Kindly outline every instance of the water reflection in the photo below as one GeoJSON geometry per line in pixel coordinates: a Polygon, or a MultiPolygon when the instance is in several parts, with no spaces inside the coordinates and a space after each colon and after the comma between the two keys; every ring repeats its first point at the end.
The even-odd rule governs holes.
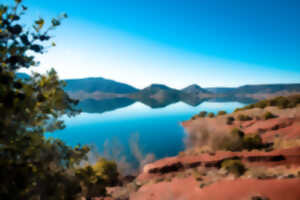
{"type": "Polygon", "coordinates": [[[123,163],[123,166],[130,166],[137,169],[144,163],[154,158],[159,159],[164,157],[177,155],[181,151],[185,150],[185,145],[184,140],[186,136],[180,122],[190,119],[192,115],[194,115],[204,110],[211,112],[217,112],[221,109],[231,113],[235,108],[244,106],[244,103],[234,101],[226,102],[220,102],[211,100],[203,102],[196,106],[192,106],[183,102],[179,102],[171,104],[165,107],[153,109],[148,105],[138,102],[133,102],[127,99],[118,99],[100,101],[90,100],[82,101],[78,106],[84,111],[79,115],[72,118],[65,118],[66,125],[66,129],[50,134],[54,137],[60,138],[68,144],[74,146],[78,144],[84,144],[93,145],[99,154],[118,160],[123,163]]]}

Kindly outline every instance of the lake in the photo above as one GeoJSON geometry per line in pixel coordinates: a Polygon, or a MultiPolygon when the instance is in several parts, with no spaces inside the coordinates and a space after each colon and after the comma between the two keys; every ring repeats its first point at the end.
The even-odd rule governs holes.
{"type": "Polygon", "coordinates": [[[66,129],[51,133],[51,137],[60,138],[69,145],[86,144],[93,146],[93,152],[115,160],[129,164],[134,168],[138,167],[140,162],[145,162],[150,160],[163,158],[169,156],[174,156],[185,149],[185,145],[184,140],[186,135],[180,123],[203,110],[216,113],[220,110],[231,112],[236,108],[244,106],[246,104],[234,101],[227,102],[205,101],[195,107],[182,102],[175,103],[162,108],[152,108],[139,102],[133,102],[118,100],[117,102],[103,101],[90,100],[81,102],[80,106],[83,112],[75,117],[71,118],[64,118],[66,125],[66,129]]]}

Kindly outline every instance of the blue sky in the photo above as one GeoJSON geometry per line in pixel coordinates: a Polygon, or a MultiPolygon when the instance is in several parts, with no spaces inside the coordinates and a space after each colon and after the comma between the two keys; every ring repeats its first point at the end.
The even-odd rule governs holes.
{"type": "MultiPolygon", "coordinates": [[[[70,17],[53,33],[57,47],[50,49],[48,53],[39,57],[42,66],[36,69],[42,72],[52,67],[57,70],[61,78],[77,78],[99,76],[127,83],[142,89],[152,83],[162,83],[177,88],[182,88],[190,84],[196,83],[203,87],[222,86],[237,86],[247,84],[278,83],[285,83],[300,82],[300,11],[300,1],[296,0],[109,0],[53,0],[49,1],[33,0],[24,0],[24,4],[29,7],[28,18],[36,18],[40,16],[47,18],[57,15],[61,12],[66,12],[70,17]]],[[[7,0],[0,0],[6,2],[12,2],[7,0]]]]}

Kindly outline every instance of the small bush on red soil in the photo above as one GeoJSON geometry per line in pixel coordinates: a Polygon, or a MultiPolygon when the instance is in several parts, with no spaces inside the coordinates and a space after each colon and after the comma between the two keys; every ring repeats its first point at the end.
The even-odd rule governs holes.
{"type": "Polygon", "coordinates": [[[266,120],[274,118],[278,117],[277,116],[270,112],[266,112],[263,116],[264,119],[266,120]]]}
{"type": "Polygon", "coordinates": [[[256,103],[245,106],[246,107],[236,109],[235,112],[242,110],[245,110],[255,108],[264,108],[270,106],[275,106],[282,109],[289,108],[293,108],[300,104],[300,95],[298,94],[294,95],[293,95],[285,97],[281,96],[273,98],[274,99],[263,100],[256,103]]]}
{"type": "Polygon", "coordinates": [[[241,121],[248,121],[253,119],[250,117],[250,116],[242,114],[239,114],[237,117],[238,120],[241,121]]]}
{"type": "Polygon", "coordinates": [[[246,150],[250,151],[256,149],[260,149],[258,150],[265,148],[266,146],[263,142],[261,137],[258,135],[253,135],[251,134],[245,135],[244,132],[237,128],[233,128],[229,136],[225,138],[224,137],[221,143],[220,141],[219,148],[221,149],[229,151],[239,151],[246,150]]]}
{"type": "Polygon", "coordinates": [[[217,115],[219,116],[224,115],[228,114],[227,113],[226,111],[222,110],[220,111],[219,111],[217,115]]]}
{"type": "Polygon", "coordinates": [[[246,169],[243,163],[239,160],[235,160],[231,159],[232,160],[224,160],[221,164],[221,168],[222,168],[229,172],[230,173],[234,174],[236,176],[240,176],[244,174],[246,170],[246,169]]]}
{"type": "Polygon", "coordinates": [[[246,150],[250,151],[254,149],[261,149],[265,147],[265,145],[263,143],[262,138],[258,135],[249,135],[249,134],[243,137],[243,149],[248,149],[246,150]]]}
{"type": "Polygon", "coordinates": [[[201,111],[198,115],[198,117],[206,117],[207,116],[207,112],[205,111],[201,111]]]}
{"type": "Polygon", "coordinates": [[[226,124],[231,125],[232,125],[235,119],[233,118],[235,117],[229,116],[228,116],[226,120],[226,124]]]}
{"type": "Polygon", "coordinates": [[[209,114],[208,112],[208,117],[211,118],[215,117],[215,114],[211,112],[209,114]]]}

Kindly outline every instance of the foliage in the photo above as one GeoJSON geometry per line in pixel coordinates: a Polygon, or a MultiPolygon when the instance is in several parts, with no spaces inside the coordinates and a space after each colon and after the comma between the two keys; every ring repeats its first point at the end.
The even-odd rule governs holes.
{"type": "Polygon", "coordinates": [[[241,121],[248,121],[253,119],[250,117],[250,116],[242,114],[239,114],[237,117],[238,120],[241,121]]]}
{"type": "Polygon", "coordinates": [[[234,128],[231,132],[229,136],[226,137],[221,140],[219,148],[222,149],[229,151],[241,151],[243,148],[243,141],[244,133],[238,129],[236,128],[234,128]]]}
{"type": "Polygon", "coordinates": [[[0,199],[73,199],[78,197],[82,190],[82,186],[75,175],[74,170],[82,160],[86,158],[86,154],[90,149],[84,145],[84,147],[78,146],[74,148],[65,145],[62,141],[55,139],[46,139],[43,135],[47,132],[52,132],[58,129],[64,129],[64,124],[60,117],[64,115],[73,116],[79,112],[74,107],[78,102],[71,99],[63,90],[64,82],[59,80],[55,71],[51,70],[45,75],[34,73],[27,79],[18,78],[16,74],[18,70],[39,65],[33,55],[44,53],[51,38],[49,32],[59,26],[62,19],[68,17],[64,14],[56,18],[52,19],[50,27],[44,28],[45,21],[41,18],[36,20],[31,29],[20,24],[20,20],[27,8],[21,4],[21,0],[16,0],[13,6],[0,5],[0,118],[0,199]]]}
{"type": "Polygon", "coordinates": [[[107,160],[103,158],[100,158],[96,163],[94,166],[88,165],[84,167],[76,169],[75,173],[82,186],[82,192],[85,197],[89,198],[97,196],[102,196],[106,194],[106,192],[105,187],[110,186],[112,186],[118,184],[118,176],[119,176],[116,163],[112,161],[107,160]]]}
{"type": "Polygon", "coordinates": [[[233,116],[228,116],[226,119],[226,124],[231,125],[233,124],[234,120],[235,120],[233,116]]]}
{"type": "Polygon", "coordinates": [[[217,113],[218,116],[225,115],[227,114],[227,112],[222,110],[217,113]]]}
{"type": "Polygon", "coordinates": [[[245,166],[243,164],[240,160],[235,160],[232,159],[228,160],[224,160],[221,164],[221,168],[222,168],[229,172],[229,173],[233,173],[236,176],[240,176],[244,174],[246,170],[245,166]]]}
{"type": "Polygon", "coordinates": [[[256,108],[264,108],[270,106],[275,106],[282,109],[289,108],[293,108],[300,104],[300,94],[295,94],[297,95],[286,96],[288,97],[281,96],[266,100],[263,100],[256,103],[245,106],[246,107],[236,109],[235,112],[242,110],[244,110],[256,108]]]}
{"type": "Polygon", "coordinates": [[[210,118],[216,117],[215,116],[215,114],[211,112],[206,115],[210,118]]]}
{"type": "Polygon", "coordinates": [[[100,158],[93,167],[93,169],[96,173],[96,175],[100,177],[104,180],[106,184],[111,186],[117,184],[118,182],[118,177],[119,175],[116,163],[114,161],[110,161],[103,158],[100,158]]]}
{"type": "Polygon", "coordinates": [[[202,111],[197,115],[200,117],[206,117],[207,116],[207,112],[206,111],[202,111]]]}
{"type": "Polygon", "coordinates": [[[266,112],[265,114],[264,112],[263,119],[267,120],[270,119],[278,117],[270,112],[266,112]]]}
{"type": "Polygon", "coordinates": [[[223,138],[222,142],[220,142],[219,147],[221,149],[227,150],[230,151],[239,151],[246,150],[250,151],[256,149],[262,149],[268,146],[264,144],[260,136],[258,135],[249,134],[245,135],[240,129],[236,128],[234,128],[228,137],[223,138]]]}
{"type": "Polygon", "coordinates": [[[207,112],[205,111],[201,111],[200,113],[193,116],[192,117],[191,119],[194,120],[199,117],[202,118],[206,117],[207,116],[207,112]]]}
{"type": "Polygon", "coordinates": [[[249,151],[255,149],[261,149],[265,147],[266,145],[263,144],[262,138],[258,135],[253,135],[247,134],[247,135],[243,137],[243,148],[248,150],[249,151]]]}
{"type": "Polygon", "coordinates": [[[231,131],[232,138],[233,137],[243,138],[245,134],[244,133],[244,132],[237,128],[233,128],[231,131]]]}

